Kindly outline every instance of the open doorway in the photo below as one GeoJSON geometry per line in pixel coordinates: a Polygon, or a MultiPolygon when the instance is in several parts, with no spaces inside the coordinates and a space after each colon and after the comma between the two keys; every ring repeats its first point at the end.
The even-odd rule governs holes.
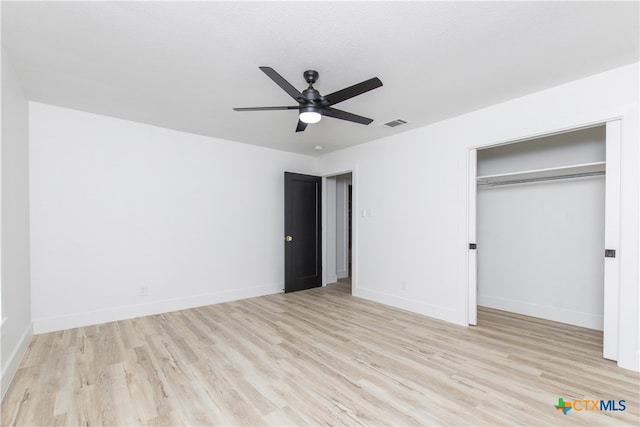
{"type": "Polygon", "coordinates": [[[352,178],[352,172],[326,177],[325,194],[324,226],[325,250],[325,285],[332,284],[338,284],[345,288],[351,294],[353,271],[353,200],[354,194],[352,178]]]}

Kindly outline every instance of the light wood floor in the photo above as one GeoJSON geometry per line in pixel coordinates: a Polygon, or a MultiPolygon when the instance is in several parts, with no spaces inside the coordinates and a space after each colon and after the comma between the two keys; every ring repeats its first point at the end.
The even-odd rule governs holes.
{"type": "Polygon", "coordinates": [[[261,297],[183,311],[35,336],[14,382],[2,404],[1,425],[483,425],[639,425],[639,376],[601,358],[601,332],[480,308],[478,327],[460,327],[353,297],[344,283],[302,292],[261,297]],[[626,412],[570,411],[566,416],[553,407],[561,396],[566,401],[577,399],[625,399],[626,412]]]}

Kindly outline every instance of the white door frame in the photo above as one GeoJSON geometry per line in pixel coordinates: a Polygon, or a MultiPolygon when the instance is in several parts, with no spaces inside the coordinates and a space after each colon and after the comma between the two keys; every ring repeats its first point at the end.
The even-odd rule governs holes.
{"type": "MultiPolygon", "coordinates": [[[[358,224],[356,212],[358,212],[357,196],[357,166],[352,169],[344,170],[322,174],[323,187],[322,194],[322,254],[323,266],[327,265],[327,245],[326,226],[329,213],[327,209],[327,197],[325,190],[326,179],[337,176],[351,173],[352,179],[352,214],[351,223],[352,237],[351,260],[351,290],[352,296],[357,288],[358,269],[357,268],[358,264],[357,259],[358,253],[357,249],[358,235],[358,224]]],[[[323,269],[323,286],[327,286],[327,274],[323,269]]],[[[333,216],[336,214],[334,209],[333,216]]]]}
{"type": "Polygon", "coordinates": [[[349,277],[349,229],[350,225],[349,220],[349,186],[352,185],[338,176],[336,190],[336,273],[338,280],[349,277]]]}
{"type": "MultiPolygon", "coordinates": [[[[606,153],[605,198],[605,248],[619,252],[620,242],[620,195],[621,187],[620,166],[621,158],[620,154],[621,140],[621,119],[606,122],[606,135],[605,139],[606,153]]],[[[603,329],[603,358],[617,360],[618,354],[619,320],[619,292],[620,284],[619,257],[612,258],[606,257],[604,261],[604,311],[603,318],[604,322],[603,329]]]]}
{"type": "MultiPolygon", "coordinates": [[[[569,132],[602,125],[606,126],[605,145],[606,149],[605,210],[605,248],[618,251],[620,239],[620,179],[621,118],[618,117],[573,127],[561,129],[502,142],[473,147],[468,150],[467,159],[468,180],[467,209],[468,226],[467,243],[476,243],[477,154],[477,150],[503,145],[569,132]]],[[[604,258],[604,294],[603,335],[603,358],[617,360],[618,352],[619,317],[619,293],[620,283],[619,258],[604,258]]],[[[475,250],[468,248],[467,263],[468,274],[467,285],[467,323],[474,326],[477,321],[477,255],[475,250]]]]}
{"type": "Polygon", "coordinates": [[[468,325],[477,325],[477,252],[475,248],[470,246],[476,244],[477,210],[477,149],[470,149],[468,159],[468,215],[469,219],[468,224],[468,242],[469,246],[468,251],[468,325]]]}

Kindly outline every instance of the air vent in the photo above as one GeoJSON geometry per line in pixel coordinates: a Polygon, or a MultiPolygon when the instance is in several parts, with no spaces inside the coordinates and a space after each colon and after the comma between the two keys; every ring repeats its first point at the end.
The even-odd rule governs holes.
{"type": "Polygon", "coordinates": [[[402,125],[406,124],[408,122],[402,119],[396,119],[383,124],[386,126],[392,128],[402,125]]]}

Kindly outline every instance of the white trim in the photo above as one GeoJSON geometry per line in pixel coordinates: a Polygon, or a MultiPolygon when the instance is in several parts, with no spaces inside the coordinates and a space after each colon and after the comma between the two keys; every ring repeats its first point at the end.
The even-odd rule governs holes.
{"type": "Polygon", "coordinates": [[[604,320],[603,357],[612,360],[618,360],[619,309],[620,305],[619,297],[620,291],[620,223],[621,219],[620,200],[621,185],[620,168],[621,158],[620,154],[621,140],[621,120],[606,122],[606,135],[605,139],[606,157],[605,202],[605,249],[615,249],[617,253],[616,258],[604,258],[604,320]]]}
{"type": "Polygon", "coordinates": [[[466,326],[466,323],[461,323],[459,313],[454,309],[447,307],[424,303],[412,299],[400,297],[391,294],[365,289],[353,289],[352,291],[354,296],[380,303],[387,306],[390,306],[430,317],[460,325],[466,326]]]}
{"type": "MultiPolygon", "coordinates": [[[[336,202],[336,274],[338,279],[344,278],[348,278],[349,255],[348,238],[350,225],[348,215],[349,189],[349,184],[344,180],[338,179],[337,184],[341,189],[341,193],[342,197],[340,203],[336,202]],[[341,224],[342,233],[338,235],[338,224],[341,224]],[[341,204],[342,210],[338,212],[337,207],[341,204]],[[338,257],[338,253],[341,252],[342,257],[338,257]],[[339,247],[341,250],[337,251],[339,247]]],[[[337,190],[335,194],[339,194],[337,190]]]]}
{"type": "Polygon", "coordinates": [[[321,248],[322,252],[321,256],[322,264],[321,282],[322,286],[326,286],[329,283],[333,283],[328,281],[327,262],[327,200],[327,190],[326,192],[327,184],[327,176],[321,176],[321,244],[321,248]]]}
{"type": "MultiPolygon", "coordinates": [[[[477,188],[476,184],[477,166],[477,149],[470,149],[468,157],[468,204],[468,238],[467,243],[477,243],[476,229],[477,223],[476,204],[477,188]]],[[[477,250],[467,249],[467,256],[468,269],[467,282],[467,324],[472,325],[477,325],[477,250]]]]}
{"type": "Polygon", "coordinates": [[[195,295],[186,297],[162,300],[137,305],[123,306],[101,310],[71,314],[62,316],[34,319],[33,324],[34,333],[38,334],[92,325],[181,310],[226,302],[267,295],[281,293],[284,286],[280,283],[276,285],[270,285],[238,290],[228,290],[220,292],[195,295]]]}
{"type": "Polygon", "coordinates": [[[352,211],[351,220],[352,241],[351,254],[351,281],[352,295],[355,295],[355,291],[359,286],[358,280],[359,278],[359,262],[358,258],[359,254],[359,246],[358,242],[359,236],[359,223],[358,216],[354,213],[359,212],[360,206],[358,201],[359,187],[358,181],[359,171],[359,167],[356,162],[352,170],[352,206],[351,213],[352,211]]]}
{"type": "Polygon", "coordinates": [[[25,355],[33,335],[33,328],[30,324],[23,333],[18,343],[11,353],[6,362],[2,368],[0,383],[1,391],[0,400],[4,398],[5,394],[8,390],[17,372],[21,362],[25,355]]]}
{"type": "Polygon", "coordinates": [[[522,301],[484,295],[478,295],[478,306],[491,308],[554,321],[602,331],[603,327],[603,316],[590,313],[580,312],[557,307],[535,304],[526,301],[522,301]]]}

